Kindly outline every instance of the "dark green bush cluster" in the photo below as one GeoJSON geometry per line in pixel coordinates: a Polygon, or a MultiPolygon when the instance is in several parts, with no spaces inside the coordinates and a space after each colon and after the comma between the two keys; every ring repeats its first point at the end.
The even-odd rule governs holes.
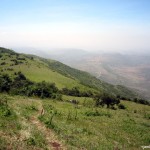
{"type": "Polygon", "coordinates": [[[16,58],[19,60],[23,60],[23,61],[27,59],[20,57],[16,58]]]}
{"type": "MultiPolygon", "coordinates": [[[[16,59],[12,59],[10,60],[14,62],[14,65],[22,64],[23,62],[22,61],[18,61],[17,58],[16,59]]],[[[20,59],[19,58],[19,60],[20,60],[20,59]]]]}
{"type": "Polygon", "coordinates": [[[118,106],[119,109],[126,109],[126,107],[122,104],[120,103],[118,106]]]}
{"type": "Polygon", "coordinates": [[[121,100],[131,101],[137,103],[145,105],[150,105],[150,102],[148,100],[139,98],[131,98],[118,95],[117,94],[117,98],[121,100]]]}
{"type": "Polygon", "coordinates": [[[51,98],[55,98],[57,97],[56,95],[58,94],[58,90],[54,83],[47,83],[43,81],[43,82],[33,84],[29,89],[28,92],[28,96],[37,96],[42,98],[47,97],[51,98]]]}
{"type": "Polygon", "coordinates": [[[11,68],[7,68],[8,71],[13,71],[15,69],[11,68]]]}
{"type": "Polygon", "coordinates": [[[80,97],[92,97],[93,95],[94,94],[90,91],[83,91],[83,92],[78,89],[77,87],[73,87],[72,89],[64,88],[62,89],[61,93],[65,95],[75,96],[80,97]]]}
{"type": "Polygon", "coordinates": [[[114,105],[118,105],[120,102],[121,101],[112,95],[105,93],[102,94],[99,94],[94,97],[95,101],[95,105],[98,106],[102,106],[102,108],[105,104],[107,107],[107,108],[111,108],[109,107],[114,108],[114,105]]]}
{"type": "Polygon", "coordinates": [[[21,72],[17,72],[19,73],[15,73],[15,77],[13,79],[7,74],[0,75],[0,92],[6,92],[12,94],[18,95],[35,96],[43,98],[56,98],[61,97],[57,88],[54,83],[49,83],[42,81],[44,82],[36,83],[32,82],[25,77],[21,72]]]}
{"type": "Polygon", "coordinates": [[[150,105],[150,102],[144,99],[136,98],[134,98],[133,101],[137,103],[146,105],[150,105]]]}
{"type": "Polygon", "coordinates": [[[6,62],[2,62],[1,65],[6,65],[6,62]]]}
{"type": "Polygon", "coordinates": [[[9,76],[8,74],[3,74],[5,75],[0,75],[0,92],[9,92],[10,90],[10,86],[11,88],[12,81],[9,76]]]}

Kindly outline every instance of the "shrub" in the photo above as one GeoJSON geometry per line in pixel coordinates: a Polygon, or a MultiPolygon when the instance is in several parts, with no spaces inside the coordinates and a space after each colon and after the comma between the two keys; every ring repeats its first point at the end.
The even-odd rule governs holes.
{"type": "Polygon", "coordinates": [[[116,103],[118,105],[120,102],[120,100],[119,100],[112,95],[106,94],[108,93],[104,93],[102,94],[96,95],[94,99],[95,99],[95,105],[98,106],[102,106],[102,108],[105,104],[107,107],[108,108],[110,108],[110,106],[113,107],[116,103]]]}
{"type": "Polygon", "coordinates": [[[34,86],[30,87],[30,92],[27,94],[37,96],[43,98],[56,98],[56,96],[57,95],[53,94],[58,92],[58,90],[54,83],[47,83],[43,81],[44,82],[37,83],[32,85],[34,86]]]}
{"type": "Polygon", "coordinates": [[[23,61],[27,59],[19,57],[16,59],[20,60],[24,60],[23,61]]]}
{"type": "Polygon", "coordinates": [[[16,73],[15,74],[15,78],[13,80],[8,76],[10,75],[6,74],[0,75],[0,92],[5,92],[17,95],[17,94],[21,95],[32,96],[37,96],[43,98],[56,98],[60,100],[62,100],[62,97],[54,83],[49,83],[42,81],[44,82],[36,83],[32,82],[25,77],[25,75],[20,72],[16,73]]]}
{"type": "Polygon", "coordinates": [[[11,68],[7,68],[8,71],[13,71],[15,69],[11,68]]]}
{"type": "Polygon", "coordinates": [[[2,62],[1,65],[6,65],[6,62],[2,62]]]}
{"type": "Polygon", "coordinates": [[[11,87],[12,80],[10,78],[8,74],[2,74],[4,75],[0,75],[0,84],[1,82],[0,87],[0,92],[9,92],[9,91],[11,87]]]}
{"type": "Polygon", "coordinates": [[[94,94],[90,91],[83,91],[83,92],[78,89],[80,88],[74,87],[72,89],[64,88],[61,90],[61,93],[67,95],[81,97],[92,97],[93,95],[94,94]]]}
{"type": "Polygon", "coordinates": [[[120,103],[118,106],[119,109],[126,109],[126,107],[122,104],[120,103]]]}
{"type": "Polygon", "coordinates": [[[24,74],[20,72],[18,72],[17,77],[16,76],[15,80],[26,80],[26,78],[24,74]]]}
{"type": "Polygon", "coordinates": [[[150,105],[150,102],[144,99],[133,98],[135,99],[132,100],[136,103],[138,103],[146,105],[150,105]]]}
{"type": "Polygon", "coordinates": [[[137,102],[141,104],[148,105],[150,105],[150,103],[147,101],[143,99],[139,99],[137,102]]]}

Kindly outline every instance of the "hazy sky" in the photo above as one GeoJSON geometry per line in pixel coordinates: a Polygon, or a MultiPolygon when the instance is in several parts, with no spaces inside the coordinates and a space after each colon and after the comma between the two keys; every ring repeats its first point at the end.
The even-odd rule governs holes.
{"type": "Polygon", "coordinates": [[[24,47],[47,48],[76,48],[88,50],[118,51],[141,50],[150,51],[150,0],[0,0],[0,46],[11,48],[16,47],[24,47]]]}

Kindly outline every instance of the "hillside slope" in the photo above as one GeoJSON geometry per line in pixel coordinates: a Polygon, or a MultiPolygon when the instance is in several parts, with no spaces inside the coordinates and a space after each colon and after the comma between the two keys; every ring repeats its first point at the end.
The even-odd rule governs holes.
{"type": "Polygon", "coordinates": [[[13,76],[14,72],[16,72],[21,71],[24,75],[25,73],[26,77],[32,81],[37,82],[45,81],[48,82],[55,83],[59,89],[63,88],[64,87],[70,88],[74,87],[78,87],[82,90],[89,90],[91,89],[79,83],[80,82],[76,79],[70,78],[63,75],[49,68],[47,64],[39,59],[38,57],[28,55],[20,54],[14,52],[6,49],[1,48],[0,51],[1,56],[0,61],[0,67],[1,73],[7,73],[13,76]]]}
{"type": "Polygon", "coordinates": [[[42,100],[33,98],[16,96],[2,95],[0,93],[0,103],[1,101],[0,110],[0,149],[13,150],[26,150],[24,149],[33,150],[52,150],[50,149],[75,150],[83,149],[90,150],[142,150],[141,145],[149,145],[150,139],[150,129],[149,131],[150,123],[149,121],[150,117],[150,107],[145,105],[137,104],[133,102],[121,101],[128,109],[121,109],[115,110],[104,108],[95,108],[90,101],[90,99],[86,99],[86,103],[83,97],[79,99],[81,99],[78,107],[76,107],[72,104],[67,102],[57,101],[50,99],[42,99],[42,100]],[[41,111],[43,107],[45,111],[45,114],[41,116],[41,111]],[[5,105],[4,101],[7,101],[7,105],[5,105]]]}
{"type": "MultiPolygon", "coordinates": [[[[65,87],[69,88],[78,87],[79,89],[90,93],[89,90],[93,92],[106,91],[112,94],[121,94],[126,96],[134,97],[134,93],[125,87],[120,86],[116,86],[103,82],[96,78],[85,72],[74,69],[54,60],[50,60],[31,55],[19,54],[8,49],[0,48],[0,76],[5,78],[1,78],[0,83],[1,87],[6,87],[10,85],[11,90],[0,93],[0,149],[22,150],[26,149],[33,150],[52,150],[50,149],[59,150],[59,149],[66,150],[71,150],[84,149],[88,150],[121,149],[140,150],[142,145],[148,145],[150,141],[149,133],[150,107],[146,103],[137,104],[138,100],[134,102],[130,101],[116,99],[112,102],[110,108],[106,102],[96,106],[97,100],[92,97],[85,97],[82,95],[78,96],[63,94],[58,98],[52,96],[54,95],[47,96],[39,96],[34,93],[33,95],[11,93],[15,88],[15,92],[23,87],[14,85],[23,85],[24,93],[29,90],[34,91],[34,87],[36,88],[35,92],[39,92],[44,93],[44,83],[40,89],[39,81],[54,82],[59,89],[65,87]],[[28,79],[33,81],[31,86],[22,83],[27,83],[28,79]],[[17,75],[22,75],[21,78],[17,78],[17,75]],[[10,76],[3,75],[7,73],[10,76]],[[20,74],[15,72],[21,71],[20,74]]],[[[51,90],[48,86],[48,90],[51,94],[51,90]]],[[[56,95],[57,89],[56,92],[52,91],[56,95]]]]}
{"type": "Polygon", "coordinates": [[[55,83],[58,88],[61,89],[65,87],[69,88],[78,87],[80,90],[85,91],[89,90],[96,91],[105,91],[115,95],[118,95],[130,97],[134,97],[137,95],[129,89],[126,88],[122,86],[115,86],[102,81],[93,76],[88,73],[75,69],[72,68],[59,62],[47,59],[46,59],[31,55],[20,54],[10,50],[4,48],[0,48],[0,67],[1,73],[8,73],[12,75],[13,77],[14,72],[22,71],[21,72],[28,78],[32,81],[38,82],[43,81],[51,82],[55,83]]]}
{"type": "Polygon", "coordinates": [[[78,49],[78,55],[74,53],[71,51],[68,53],[64,51],[64,53],[59,54],[58,53],[56,58],[56,56],[51,54],[50,57],[51,58],[55,59],[64,63],[72,67],[88,72],[101,80],[102,80],[111,84],[117,85],[117,84],[132,88],[133,89],[141,95],[145,97],[146,98],[150,98],[150,92],[149,94],[150,86],[150,55],[148,54],[142,54],[142,51],[140,55],[135,53],[131,54],[110,53],[88,53],[88,52],[83,55],[82,56],[83,52],[81,51],[82,58],[77,56],[81,53],[78,49]]]}

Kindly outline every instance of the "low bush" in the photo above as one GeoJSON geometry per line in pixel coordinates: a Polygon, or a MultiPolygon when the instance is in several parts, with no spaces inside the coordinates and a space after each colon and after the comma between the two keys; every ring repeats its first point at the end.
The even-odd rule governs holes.
{"type": "Polygon", "coordinates": [[[6,62],[2,62],[1,65],[6,65],[6,62]]]}
{"type": "Polygon", "coordinates": [[[16,95],[36,96],[42,98],[52,98],[61,100],[62,99],[61,95],[58,90],[54,83],[48,83],[44,81],[42,82],[36,83],[32,82],[25,77],[25,75],[20,72],[13,74],[16,76],[13,79],[7,74],[0,75],[0,92],[5,92],[16,95]]]}
{"type": "Polygon", "coordinates": [[[83,91],[83,92],[78,89],[80,88],[75,87],[71,88],[73,89],[63,88],[61,91],[62,94],[67,95],[79,97],[92,97],[93,95],[94,94],[90,91],[83,91]]]}
{"type": "Polygon", "coordinates": [[[119,109],[126,109],[126,107],[122,104],[120,103],[118,106],[119,109]]]}

